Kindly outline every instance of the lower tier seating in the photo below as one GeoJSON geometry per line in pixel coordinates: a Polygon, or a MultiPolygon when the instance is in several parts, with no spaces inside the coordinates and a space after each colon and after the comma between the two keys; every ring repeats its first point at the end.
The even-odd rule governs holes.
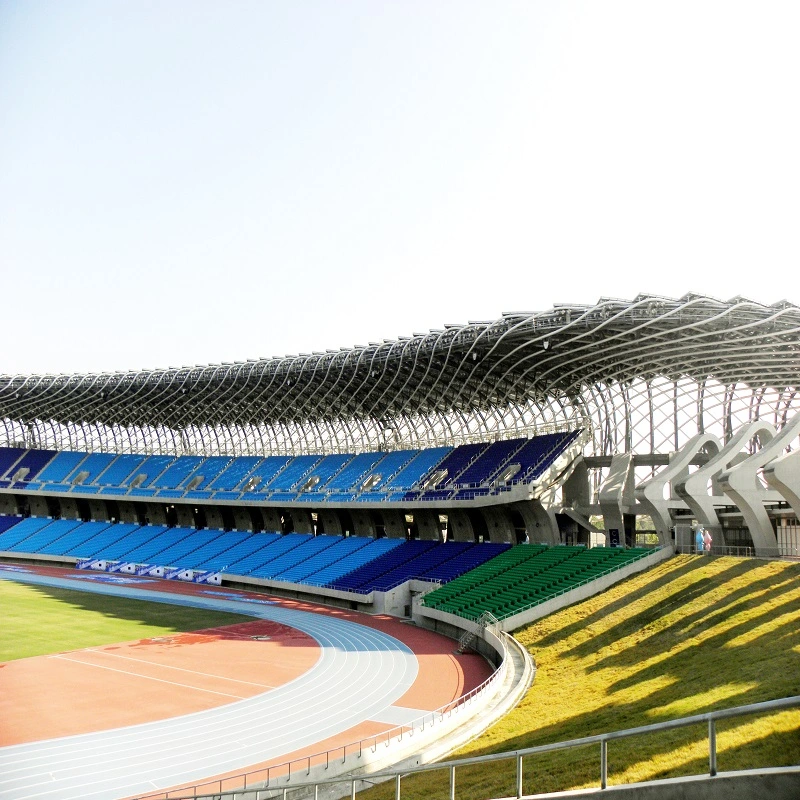
{"type": "Polygon", "coordinates": [[[641,548],[620,549],[603,547],[588,549],[582,546],[552,546],[523,544],[512,548],[428,594],[423,597],[423,605],[476,620],[487,611],[498,619],[503,619],[528,609],[602,575],[620,568],[651,553],[651,549],[641,548]]]}

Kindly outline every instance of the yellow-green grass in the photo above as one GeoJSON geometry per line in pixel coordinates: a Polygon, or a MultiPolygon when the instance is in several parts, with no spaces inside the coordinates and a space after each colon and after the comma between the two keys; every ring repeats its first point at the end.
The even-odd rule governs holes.
{"type": "Polygon", "coordinates": [[[196,630],[238,623],[253,618],[239,615],[62,589],[0,580],[0,662],[21,658],[196,630]]]}
{"type": "MultiPolygon", "coordinates": [[[[539,621],[515,634],[534,656],[538,666],[535,682],[521,705],[454,758],[513,750],[660,722],[713,710],[800,694],[800,564],[697,556],[678,556],[585,601],[539,621]]],[[[688,728],[609,744],[609,784],[681,775],[701,774],[708,769],[707,725],[688,728]]],[[[790,711],[761,718],[749,717],[718,724],[719,770],[800,764],[800,711],[790,711]]],[[[599,746],[527,758],[524,762],[524,792],[531,793],[599,786],[599,746]]],[[[456,773],[457,796],[473,798],[506,797],[515,795],[514,761],[460,769],[456,773]]],[[[403,799],[447,797],[448,775],[445,771],[403,779],[403,799]]],[[[368,792],[369,799],[393,796],[386,784],[368,792]]]]}

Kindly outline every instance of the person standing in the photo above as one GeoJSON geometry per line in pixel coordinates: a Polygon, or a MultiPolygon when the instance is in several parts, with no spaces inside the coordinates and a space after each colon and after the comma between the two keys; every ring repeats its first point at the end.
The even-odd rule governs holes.
{"type": "Polygon", "coordinates": [[[704,552],[705,543],[703,534],[704,532],[702,526],[698,524],[696,527],[696,552],[700,554],[704,552]]]}
{"type": "Polygon", "coordinates": [[[703,535],[704,545],[704,549],[706,554],[710,554],[712,545],[712,537],[709,531],[706,530],[703,535]]]}

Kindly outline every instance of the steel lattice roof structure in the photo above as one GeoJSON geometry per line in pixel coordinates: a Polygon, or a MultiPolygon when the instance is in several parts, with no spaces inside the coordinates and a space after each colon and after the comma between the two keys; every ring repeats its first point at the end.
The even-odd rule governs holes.
{"type": "Polygon", "coordinates": [[[739,297],[724,301],[690,293],[679,300],[641,294],[631,301],[603,298],[595,306],[561,304],[541,313],[506,313],[494,321],[447,325],[441,329],[352,348],[227,364],[104,374],[0,376],[0,412],[7,442],[54,448],[145,452],[255,454],[315,452],[353,452],[503,438],[575,426],[591,428],[594,455],[625,451],[648,453],[672,451],[698,431],[727,436],[733,428],[752,419],[767,418],[779,426],[800,407],[800,308],[786,301],[767,306],[739,297]]]}

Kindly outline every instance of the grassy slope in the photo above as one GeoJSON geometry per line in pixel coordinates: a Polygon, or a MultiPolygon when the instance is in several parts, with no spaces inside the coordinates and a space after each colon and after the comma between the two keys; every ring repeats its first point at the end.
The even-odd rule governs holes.
{"type": "Polygon", "coordinates": [[[20,658],[195,630],[247,621],[252,618],[231,614],[59,589],[0,580],[0,662],[20,658]]]}
{"type": "MultiPolygon", "coordinates": [[[[628,580],[591,599],[541,620],[515,635],[535,656],[539,670],[533,686],[521,705],[458,755],[463,756],[518,749],[677,718],[705,711],[800,694],[800,565],[778,562],[681,556],[628,580]]],[[[609,783],[617,783],[683,774],[698,774],[708,769],[707,727],[701,726],[609,744],[609,783]]],[[[800,710],[758,719],[749,718],[722,723],[718,726],[719,770],[800,762],[800,710]]],[[[525,792],[553,791],[599,785],[599,749],[595,747],[525,759],[525,792]]],[[[514,795],[514,775],[511,764],[457,771],[458,796],[479,798],[514,795]]],[[[403,780],[403,799],[447,797],[447,774],[437,772],[420,779],[403,780]]],[[[387,785],[368,793],[370,798],[392,796],[387,785]]]]}

